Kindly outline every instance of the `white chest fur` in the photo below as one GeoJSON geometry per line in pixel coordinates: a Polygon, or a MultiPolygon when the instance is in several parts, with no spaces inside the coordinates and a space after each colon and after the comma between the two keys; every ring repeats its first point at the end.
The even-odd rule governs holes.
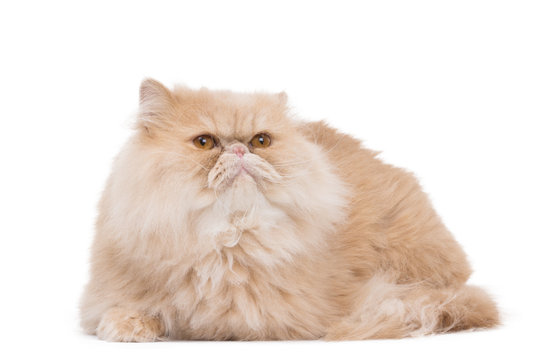
{"type": "Polygon", "coordinates": [[[206,334],[211,329],[215,332],[220,330],[214,327],[227,327],[226,333],[246,336],[263,332],[273,325],[268,323],[280,318],[283,324],[276,327],[286,326],[291,319],[291,310],[287,301],[301,293],[297,285],[290,279],[285,279],[287,269],[298,255],[306,250],[304,237],[310,234],[300,234],[293,220],[281,209],[272,205],[255,187],[247,186],[233,186],[219,197],[221,198],[203,213],[195,224],[196,241],[199,250],[193,264],[188,283],[177,295],[175,301],[190,329],[197,337],[197,331],[206,334]]]}
{"type": "Polygon", "coordinates": [[[233,272],[232,281],[239,281],[241,277],[234,276],[235,260],[242,266],[258,265],[270,268],[290,260],[302,247],[295,225],[283,210],[271,204],[257,189],[256,185],[251,178],[247,177],[238,180],[218,198],[216,202],[199,217],[195,225],[196,242],[199,247],[199,261],[194,265],[194,269],[200,280],[200,286],[204,286],[207,281],[217,284],[224,279],[226,274],[233,272]],[[215,259],[215,261],[206,261],[210,259],[215,259]]]}

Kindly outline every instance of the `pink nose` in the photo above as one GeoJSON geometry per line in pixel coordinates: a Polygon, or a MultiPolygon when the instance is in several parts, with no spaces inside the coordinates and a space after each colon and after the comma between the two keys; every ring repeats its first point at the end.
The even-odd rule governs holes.
{"type": "Polygon", "coordinates": [[[242,158],[244,155],[246,151],[245,147],[243,145],[237,144],[238,145],[234,145],[231,150],[235,154],[239,157],[242,158]]]}

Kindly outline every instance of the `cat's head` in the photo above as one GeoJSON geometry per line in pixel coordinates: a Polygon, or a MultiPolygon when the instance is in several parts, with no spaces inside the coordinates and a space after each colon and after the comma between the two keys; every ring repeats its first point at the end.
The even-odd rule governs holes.
{"type": "Polygon", "coordinates": [[[179,172],[200,184],[201,191],[210,190],[218,194],[239,183],[256,184],[261,192],[293,184],[296,177],[308,176],[318,159],[317,149],[302,134],[298,129],[298,125],[288,115],[287,96],[283,93],[276,94],[256,93],[243,94],[226,91],[193,90],[179,86],[171,91],[155,80],[147,80],[142,83],[140,90],[140,108],[138,126],[139,135],[147,148],[161,155],[161,162],[155,165],[161,169],[161,174],[165,175],[169,172],[179,172]]]}
{"type": "Polygon", "coordinates": [[[191,217],[190,223],[195,223],[198,232],[209,230],[211,238],[218,213],[246,213],[254,209],[259,209],[259,219],[271,216],[289,219],[296,224],[310,223],[312,229],[327,229],[341,217],[344,200],[344,187],[325,153],[312,139],[308,139],[302,129],[305,124],[290,118],[286,94],[238,93],[227,91],[194,90],[182,87],[170,90],[154,80],[145,80],[140,87],[140,106],[135,136],[120,155],[111,180],[109,201],[114,211],[113,218],[133,229],[146,229],[154,232],[168,226],[178,227],[191,217]]]}

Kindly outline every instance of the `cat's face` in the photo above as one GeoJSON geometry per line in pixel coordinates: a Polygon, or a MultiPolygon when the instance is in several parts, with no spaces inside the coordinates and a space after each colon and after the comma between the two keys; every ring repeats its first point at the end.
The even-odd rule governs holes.
{"type": "Polygon", "coordinates": [[[302,182],[302,177],[308,176],[317,160],[316,148],[304,138],[287,114],[286,96],[282,94],[239,94],[228,92],[213,92],[203,89],[197,91],[181,88],[171,92],[155,81],[148,80],[141,87],[141,104],[139,132],[145,146],[159,157],[156,166],[162,176],[173,173],[182,175],[188,181],[196,182],[201,192],[211,192],[217,196],[233,187],[248,187],[271,196],[283,197],[282,191],[289,192],[296,182],[302,182]]]}

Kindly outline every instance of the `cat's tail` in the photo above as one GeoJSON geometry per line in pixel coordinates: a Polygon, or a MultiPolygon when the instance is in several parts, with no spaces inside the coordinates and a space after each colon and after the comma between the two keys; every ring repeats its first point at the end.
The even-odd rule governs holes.
{"type": "Polygon", "coordinates": [[[464,285],[459,288],[432,288],[418,284],[392,284],[379,277],[374,277],[363,287],[359,297],[359,301],[353,312],[344,320],[331,327],[327,333],[326,340],[346,340],[367,339],[398,338],[479,328],[490,328],[499,324],[499,314],[495,303],[483,289],[474,286],[464,285]]]}

